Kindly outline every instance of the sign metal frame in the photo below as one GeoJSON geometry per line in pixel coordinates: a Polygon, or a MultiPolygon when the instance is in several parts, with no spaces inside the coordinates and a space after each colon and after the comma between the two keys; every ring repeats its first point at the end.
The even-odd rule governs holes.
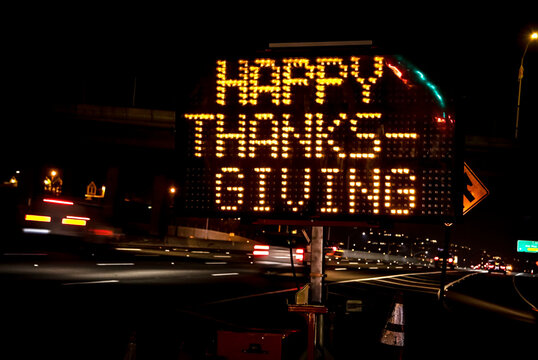
{"type": "MultiPolygon", "coordinates": [[[[256,221],[277,222],[283,219],[287,222],[311,222],[312,224],[316,222],[340,222],[348,224],[353,224],[366,221],[370,223],[380,223],[397,221],[426,222],[430,223],[445,222],[449,219],[453,221],[457,218],[462,215],[460,209],[463,209],[460,189],[464,188],[460,186],[462,179],[461,172],[455,170],[461,169],[462,159],[462,146],[463,142],[460,130],[455,124],[453,117],[446,108],[444,103],[440,113],[444,115],[435,118],[438,124],[431,123],[432,127],[436,125],[443,126],[445,125],[451,127],[451,140],[452,144],[449,147],[452,154],[451,160],[436,160],[443,159],[441,154],[437,158],[405,159],[401,162],[405,165],[400,167],[402,171],[415,170],[420,173],[413,174],[422,181],[421,190],[428,188],[428,194],[425,190],[415,196],[421,196],[423,202],[430,200],[433,208],[438,206],[434,199],[441,197],[444,191],[448,194],[444,204],[439,203],[439,211],[427,209],[427,213],[416,211],[412,216],[394,216],[390,213],[373,213],[375,212],[352,214],[348,211],[340,211],[332,213],[328,212],[320,214],[320,201],[328,202],[327,189],[329,182],[327,174],[318,175],[318,179],[312,181],[311,195],[317,196],[318,205],[312,203],[304,211],[300,211],[296,213],[289,212],[255,211],[220,211],[214,207],[215,193],[212,199],[207,199],[207,191],[204,193],[204,187],[215,187],[216,176],[229,180],[244,174],[244,171],[237,171],[237,165],[231,165],[223,171],[215,167],[215,163],[214,159],[203,159],[203,156],[194,159],[190,158],[183,153],[181,160],[185,170],[181,173],[183,188],[179,190],[179,195],[184,199],[186,194],[200,203],[200,209],[193,206],[185,206],[186,202],[179,201],[178,204],[184,207],[184,213],[191,216],[230,217],[245,219],[252,221],[256,221]],[[213,167],[207,174],[197,175],[193,175],[192,169],[200,169],[204,167],[213,167]],[[449,174],[444,181],[444,184],[436,183],[437,179],[441,179],[445,175],[437,174],[437,171],[447,171],[449,174]],[[450,211],[442,210],[442,206],[447,206],[450,211]],[[428,176],[430,183],[426,184],[425,181],[428,176]],[[412,164],[417,167],[414,169],[408,164],[412,164]],[[190,185],[185,186],[185,184],[190,181],[190,185]],[[433,170],[428,174],[428,169],[433,170]]],[[[220,114],[219,116],[218,106],[213,105],[213,107],[207,110],[208,115],[197,117],[193,115],[189,118],[185,117],[189,114],[203,113],[203,106],[198,106],[193,111],[192,108],[186,109],[185,114],[178,114],[177,122],[179,151],[181,152],[181,147],[194,146],[194,141],[190,140],[187,134],[193,131],[193,122],[198,121],[199,130],[197,130],[199,136],[206,136],[206,132],[208,128],[207,124],[213,124],[229,115],[230,111],[240,112],[244,112],[245,127],[248,127],[248,120],[260,120],[263,118],[253,119],[248,117],[256,114],[256,109],[252,109],[252,107],[245,111],[241,105],[236,104],[231,107],[220,108],[220,114]],[[209,120],[212,111],[214,117],[209,120]]],[[[403,82],[414,81],[414,85],[409,85],[409,89],[415,91],[419,88],[431,93],[433,101],[440,96],[435,86],[428,82],[424,75],[409,64],[403,60],[398,64],[398,68],[392,64],[396,64],[395,59],[401,59],[398,57],[387,55],[392,61],[383,63],[383,70],[388,73],[393,77],[399,77],[403,82]],[[407,79],[403,79],[402,76],[415,77],[415,80],[407,79]],[[402,74],[403,70],[407,72],[402,74]]],[[[397,174],[393,178],[398,176],[396,165],[391,165],[399,163],[397,158],[381,158],[383,159],[365,160],[365,169],[370,168],[368,176],[373,177],[367,191],[373,192],[376,181],[378,181],[384,184],[389,183],[390,175],[397,174]],[[381,174],[377,175],[374,171],[380,172],[381,169],[381,174]],[[392,170],[394,174],[389,173],[392,170]],[[380,178],[380,180],[373,179],[380,178]]],[[[342,52],[342,50],[324,49],[324,51],[316,51],[312,53],[300,52],[291,56],[301,56],[307,59],[315,59],[318,54],[325,54],[330,53],[337,57],[350,53],[349,48],[342,52]]],[[[376,139],[383,135],[382,141],[389,143],[390,123],[384,122],[372,130],[366,130],[370,134],[374,134],[372,139],[376,139]],[[377,131],[379,135],[375,135],[377,131]]],[[[275,170],[280,171],[281,169],[272,169],[273,173],[267,175],[273,177],[273,187],[284,188],[286,181],[282,172],[275,174],[275,170]]],[[[249,169],[252,173],[243,175],[257,180],[262,180],[264,161],[260,161],[260,170],[249,169]]],[[[246,189],[242,195],[252,205],[254,197],[259,195],[250,195],[245,192],[250,191],[260,191],[270,188],[260,184],[257,189],[246,189]]],[[[351,182],[349,178],[351,174],[348,167],[344,166],[339,175],[344,178],[343,182],[347,181],[348,189],[351,182]]],[[[326,165],[328,162],[320,160],[316,170],[321,171],[324,166],[328,169],[333,168],[336,162],[326,165]]],[[[365,115],[365,121],[373,122],[380,112],[373,111],[365,115]],[[372,116],[372,120],[367,118],[372,116]]],[[[283,50],[278,50],[278,53],[270,53],[265,58],[272,59],[278,59],[282,57],[283,50]]],[[[384,209],[388,201],[384,201],[382,192],[378,201],[380,205],[375,205],[379,209],[384,209]]],[[[352,203],[350,193],[340,194],[340,199],[344,199],[348,204],[352,203]]],[[[248,158],[248,150],[243,150],[243,154],[247,156],[244,163],[253,164],[257,160],[248,158]]],[[[267,112],[268,105],[266,104],[259,108],[260,114],[267,112]]],[[[198,97],[200,103],[205,104],[209,103],[207,97],[198,97]]],[[[383,109],[383,103],[374,104],[373,109],[383,109]]],[[[287,132],[285,131],[281,122],[277,130],[281,133],[287,132]]],[[[378,185],[380,192],[387,191],[387,188],[378,185]]],[[[238,158],[232,159],[231,163],[236,164],[240,163],[238,158]]],[[[217,195],[222,197],[226,196],[224,189],[217,195]]],[[[364,49],[359,52],[374,59],[374,55],[364,54],[364,49]]],[[[320,152],[316,150],[312,150],[310,155],[316,155],[320,152]]],[[[256,60],[256,57],[245,57],[249,61],[256,60]]],[[[279,116],[283,113],[280,109],[274,113],[279,116]]],[[[235,125],[234,134],[238,133],[237,128],[242,125],[235,125]]],[[[220,130],[222,132],[228,131],[232,137],[232,130],[220,130]]],[[[446,141],[446,139],[436,140],[432,138],[432,145],[434,141],[446,141]]],[[[273,198],[282,195],[280,194],[272,194],[273,198]]],[[[401,133],[402,137],[408,135],[402,131],[401,133]]],[[[309,112],[314,115],[316,115],[316,110],[309,112]]],[[[392,107],[398,107],[398,104],[391,104],[392,107]]],[[[402,180],[406,175],[399,174],[402,180]]],[[[295,156],[292,149],[289,154],[295,156]]],[[[372,140],[371,149],[375,148],[372,140]]],[[[293,132],[289,132],[289,135],[294,136],[293,132]]],[[[435,136],[425,133],[425,136],[435,136]]],[[[279,156],[283,151],[281,146],[279,156]]],[[[382,91],[389,91],[383,87],[382,91]]],[[[365,174],[362,179],[367,179],[365,174]]],[[[343,105],[337,103],[337,107],[343,105]]],[[[316,130],[310,130],[314,134],[316,130]]],[[[227,137],[222,139],[229,141],[227,137]]],[[[259,144],[258,149],[263,148],[259,144]]],[[[393,136],[398,137],[395,132],[393,136]]],[[[295,161],[292,163],[296,164],[299,162],[295,161]]],[[[267,94],[262,96],[270,97],[267,94]]],[[[345,117],[340,120],[347,120],[345,117]]],[[[348,69],[348,74],[352,71],[348,69]]],[[[393,141],[395,145],[398,141],[393,141]]],[[[357,152],[357,156],[362,156],[357,152]]],[[[326,211],[330,211],[329,206],[326,211]]],[[[369,151],[375,154],[373,150],[369,151]]],[[[271,161],[265,161],[266,164],[271,161]]],[[[241,191],[233,189],[232,191],[241,191]]],[[[382,151],[386,151],[384,147],[382,151]]],[[[345,154],[349,158],[349,154],[345,154]]],[[[405,198],[402,194],[401,198],[405,198]]],[[[316,121],[315,116],[313,121],[316,121]]]]}

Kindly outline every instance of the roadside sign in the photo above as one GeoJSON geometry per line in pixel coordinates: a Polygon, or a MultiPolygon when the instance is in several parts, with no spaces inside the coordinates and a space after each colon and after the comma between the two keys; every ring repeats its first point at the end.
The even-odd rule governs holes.
{"type": "Polygon", "coordinates": [[[463,207],[463,215],[473,208],[486,197],[489,195],[489,191],[476,175],[464,161],[464,174],[463,207]]]}
{"type": "Polygon", "coordinates": [[[533,253],[537,253],[538,255],[538,241],[526,240],[518,240],[517,245],[517,251],[520,252],[533,253]]]}
{"type": "Polygon", "coordinates": [[[182,209],[190,215],[260,219],[355,221],[367,218],[417,219],[454,217],[460,211],[453,206],[460,201],[454,172],[461,168],[457,153],[455,121],[441,94],[423,73],[402,58],[389,55],[356,54],[357,49],[350,48],[330,53],[313,51],[299,55],[293,51],[219,59],[208,70],[209,75],[201,78],[192,101],[184,107],[185,113],[178,116],[177,121],[182,147],[181,156],[182,209]]]}

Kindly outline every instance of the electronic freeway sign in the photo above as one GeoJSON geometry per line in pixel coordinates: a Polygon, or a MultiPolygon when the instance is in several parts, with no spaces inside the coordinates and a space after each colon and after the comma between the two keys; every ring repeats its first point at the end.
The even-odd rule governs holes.
{"type": "Polygon", "coordinates": [[[393,217],[397,219],[426,218],[444,218],[461,214],[461,192],[456,190],[456,174],[461,172],[461,163],[457,164],[457,145],[454,119],[438,89],[423,73],[399,57],[352,54],[328,56],[293,56],[269,53],[270,56],[217,60],[208,81],[201,81],[190,107],[178,117],[178,126],[186,131],[182,193],[184,210],[191,215],[295,219],[357,220],[367,218],[393,217]]]}
{"type": "Polygon", "coordinates": [[[526,240],[518,240],[517,245],[517,250],[518,252],[537,253],[538,255],[538,241],[526,240]]]}

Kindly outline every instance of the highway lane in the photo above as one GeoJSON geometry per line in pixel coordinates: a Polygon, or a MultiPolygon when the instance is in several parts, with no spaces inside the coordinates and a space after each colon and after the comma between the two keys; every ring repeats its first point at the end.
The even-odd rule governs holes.
{"type": "MultiPolygon", "coordinates": [[[[131,335],[136,334],[139,358],[176,358],[180,352],[210,351],[215,346],[215,329],[251,330],[256,329],[296,329],[304,331],[304,321],[299,315],[287,313],[286,303],[294,298],[295,282],[290,267],[268,268],[245,261],[217,258],[210,252],[191,257],[168,254],[139,254],[135,251],[114,252],[96,256],[73,252],[19,252],[3,253],[0,271],[3,297],[4,329],[10,329],[3,352],[15,348],[26,358],[37,354],[65,358],[122,358],[131,335]]],[[[404,353],[413,358],[428,358],[430,347],[445,348],[463,354],[471,344],[485,354],[495,348],[511,348],[520,337],[523,342],[522,349],[528,350],[530,338],[535,325],[480,308],[483,302],[477,301],[478,307],[457,300],[452,294],[461,294],[522,312],[532,311],[528,304],[520,298],[513,283],[530,303],[535,299],[529,291],[537,284],[535,278],[490,275],[457,270],[447,272],[448,299],[444,308],[436,301],[441,273],[436,269],[398,268],[389,265],[366,268],[357,264],[336,264],[327,268],[327,304],[330,312],[326,321],[329,330],[326,346],[337,358],[346,359],[359,348],[362,355],[380,356],[390,350],[379,344],[380,334],[390,314],[395,295],[403,293],[406,322],[406,343],[404,353]],[[502,326],[501,335],[494,336],[497,347],[487,342],[490,324],[502,326]],[[348,312],[345,307],[348,300],[362,301],[361,312],[348,312]]],[[[309,280],[300,270],[298,279],[300,286],[309,280]]],[[[300,347],[304,338],[298,335],[291,343],[300,347]]]]}
{"type": "Polygon", "coordinates": [[[421,359],[445,359],[498,358],[499,353],[511,355],[515,358],[523,358],[534,351],[535,341],[538,337],[535,307],[529,305],[537,298],[538,278],[510,274],[506,276],[455,270],[447,273],[447,299],[442,304],[437,301],[440,276],[438,272],[390,274],[337,281],[328,285],[334,308],[346,309],[346,301],[351,299],[362,302],[362,313],[347,314],[342,310],[338,318],[341,323],[337,327],[347,330],[337,335],[334,347],[344,356],[360,349],[361,353],[376,356],[388,349],[377,344],[384,325],[378,319],[383,316],[387,322],[396,293],[402,294],[405,319],[405,337],[404,358],[421,359]],[[360,323],[367,326],[353,326],[360,323]]]}

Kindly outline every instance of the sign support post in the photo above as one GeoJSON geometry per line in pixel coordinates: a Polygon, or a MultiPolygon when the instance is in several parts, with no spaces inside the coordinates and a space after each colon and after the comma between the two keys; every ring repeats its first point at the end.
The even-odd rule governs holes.
{"type": "Polygon", "coordinates": [[[444,223],[445,232],[443,250],[442,254],[443,258],[441,273],[440,285],[439,296],[439,300],[442,304],[445,294],[446,272],[447,264],[447,260],[449,252],[451,229],[452,223],[444,223]]]}
{"type": "Polygon", "coordinates": [[[320,305],[322,304],[323,280],[323,226],[314,226],[312,229],[311,254],[311,269],[310,278],[312,294],[311,300],[313,304],[320,305]]]}
{"type": "MultiPolygon", "coordinates": [[[[323,288],[324,268],[323,263],[324,259],[323,246],[323,240],[324,230],[323,226],[314,226],[312,229],[311,254],[311,265],[310,278],[312,293],[311,302],[315,305],[322,305],[323,299],[323,288]]],[[[322,346],[323,338],[323,313],[319,313],[315,315],[315,321],[314,325],[315,331],[314,337],[312,345],[314,349],[309,349],[310,352],[322,346]]]]}
{"type": "Polygon", "coordinates": [[[288,311],[303,313],[307,320],[308,335],[307,336],[307,360],[315,360],[318,352],[323,350],[323,314],[327,313],[327,308],[323,304],[323,288],[324,268],[323,237],[324,230],[322,226],[312,226],[311,246],[310,277],[310,284],[308,289],[311,290],[310,297],[310,304],[304,304],[288,305],[288,311]]]}

